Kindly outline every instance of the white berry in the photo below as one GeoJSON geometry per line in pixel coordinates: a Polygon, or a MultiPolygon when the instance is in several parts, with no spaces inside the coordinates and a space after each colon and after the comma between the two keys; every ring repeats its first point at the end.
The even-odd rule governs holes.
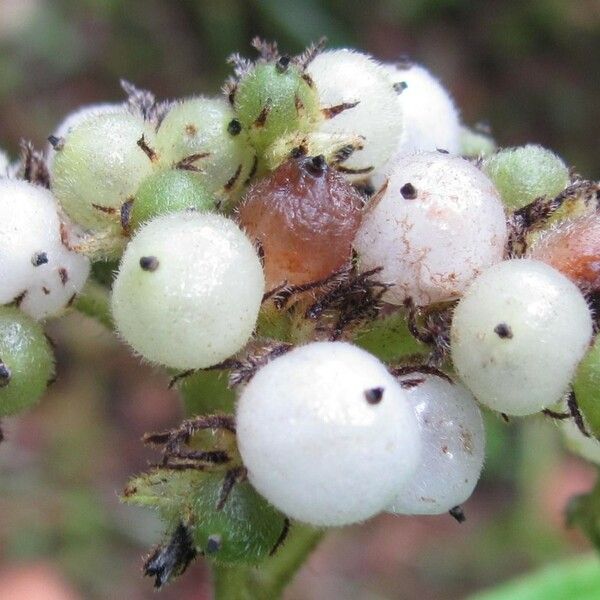
{"type": "Polygon", "coordinates": [[[61,226],[55,200],[48,190],[21,180],[0,180],[0,257],[0,305],[17,300],[21,309],[35,319],[42,319],[60,314],[83,286],[89,273],[89,263],[86,258],[68,250],[61,242],[61,226]]]}
{"type": "Polygon", "coordinates": [[[357,347],[342,342],[316,342],[297,348],[273,361],[259,371],[243,391],[239,400],[236,417],[238,445],[251,482],[273,505],[292,518],[319,526],[338,526],[364,520],[385,509],[395,494],[414,472],[420,457],[420,436],[415,416],[404,391],[379,360],[357,347]]]}
{"type": "Polygon", "coordinates": [[[527,259],[513,259],[491,267],[472,283],[455,309],[451,332],[452,359],[459,376],[480,402],[495,410],[512,415],[524,415],[536,413],[560,400],[566,390],[578,364],[587,350],[592,334],[592,321],[586,301],[576,286],[562,274],[544,263],[527,259]]]}
{"type": "Polygon", "coordinates": [[[345,109],[332,118],[323,120],[318,127],[318,132],[334,136],[363,137],[362,149],[357,150],[343,163],[343,167],[357,172],[347,174],[350,179],[363,179],[382,166],[389,160],[396,148],[403,126],[402,114],[397,101],[397,94],[383,67],[368,55],[345,49],[339,49],[322,52],[308,65],[307,72],[316,87],[322,109],[343,105],[357,105],[345,109]]]}
{"type": "Polygon", "coordinates": [[[394,165],[385,188],[368,206],[354,244],[360,260],[360,269],[367,270],[382,266],[381,280],[395,284],[383,297],[388,303],[401,304],[409,296],[418,306],[458,298],[473,278],[486,268],[502,259],[507,236],[507,230],[504,212],[500,198],[491,181],[474,166],[462,158],[436,152],[402,156],[394,165]]]}
{"type": "Polygon", "coordinates": [[[407,67],[392,64],[384,66],[391,80],[398,90],[397,101],[403,114],[404,126],[396,151],[397,155],[419,151],[432,151],[443,149],[452,154],[458,153],[460,144],[460,124],[458,112],[450,95],[437,79],[424,67],[413,64],[407,67]]]}
{"type": "Polygon", "coordinates": [[[264,291],[264,279],[260,261],[252,244],[233,221],[216,214],[186,212],[166,215],[153,219],[139,229],[125,251],[113,289],[112,309],[118,331],[124,340],[145,359],[178,369],[204,368],[219,363],[239,350],[246,344],[253,331],[264,291]]]}
{"type": "Polygon", "coordinates": [[[0,178],[3,177],[7,177],[10,166],[10,162],[9,158],[7,154],[1,150],[0,151],[0,178]]]}
{"type": "Polygon", "coordinates": [[[485,450],[485,433],[480,411],[472,394],[459,383],[454,383],[439,376],[415,372],[402,377],[400,381],[409,386],[406,390],[406,395],[415,412],[422,437],[422,447],[421,460],[413,477],[398,493],[389,510],[401,514],[441,514],[459,505],[469,498],[481,474],[485,450]]]}

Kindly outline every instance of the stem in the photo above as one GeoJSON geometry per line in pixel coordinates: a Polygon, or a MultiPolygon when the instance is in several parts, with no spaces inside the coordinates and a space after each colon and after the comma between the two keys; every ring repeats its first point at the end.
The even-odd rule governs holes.
{"type": "Polygon", "coordinates": [[[108,290],[103,286],[96,282],[89,280],[82,293],[75,299],[74,307],[80,312],[90,317],[95,319],[110,330],[114,330],[114,323],[112,317],[110,306],[110,300],[108,290]]]}

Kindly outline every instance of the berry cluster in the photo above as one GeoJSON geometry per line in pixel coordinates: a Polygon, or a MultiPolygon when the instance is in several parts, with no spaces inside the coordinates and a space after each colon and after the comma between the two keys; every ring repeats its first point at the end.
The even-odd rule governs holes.
{"type": "Polygon", "coordinates": [[[384,511],[400,514],[450,514],[462,521],[461,504],[471,496],[483,468],[485,444],[481,407],[514,417],[543,413],[562,422],[571,447],[600,464],[598,383],[600,379],[600,342],[594,342],[600,275],[599,186],[572,175],[559,157],[538,145],[497,151],[489,135],[464,127],[450,95],[426,69],[405,60],[385,66],[364,53],[312,46],[295,58],[280,54],[276,45],[255,40],[256,62],[233,55],[234,74],[224,86],[225,97],[199,97],[164,103],[123,81],[127,102],[86,107],[71,115],[56,129],[44,154],[24,143],[22,160],[14,166],[0,154],[0,350],[0,415],[12,414],[36,402],[53,374],[52,351],[37,321],[57,316],[81,294],[92,264],[114,264],[110,303],[117,333],[143,359],[170,369],[185,398],[191,400],[196,412],[176,430],[147,435],[146,442],[162,450],[162,459],[153,471],[131,480],[123,499],[158,509],[167,527],[167,541],[153,552],[144,567],[160,585],[183,571],[198,553],[225,562],[258,563],[283,545],[292,520],[324,528],[358,522],[384,511]]]}

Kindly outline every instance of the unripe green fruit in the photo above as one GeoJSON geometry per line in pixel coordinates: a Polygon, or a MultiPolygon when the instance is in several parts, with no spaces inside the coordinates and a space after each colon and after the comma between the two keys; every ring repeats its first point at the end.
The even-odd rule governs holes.
{"type": "Polygon", "coordinates": [[[247,482],[236,483],[223,507],[217,510],[223,484],[224,472],[205,472],[193,470],[180,471],[160,470],[133,479],[125,492],[124,500],[128,503],[155,508],[172,531],[181,523],[189,530],[196,551],[223,563],[239,563],[254,564],[267,557],[275,547],[285,528],[285,517],[264,500],[247,482]]]}
{"type": "Polygon", "coordinates": [[[235,91],[234,108],[243,127],[248,133],[251,143],[261,154],[268,147],[286,134],[308,132],[312,130],[321,117],[317,92],[302,75],[301,71],[296,65],[285,62],[285,56],[276,62],[258,64],[240,80],[235,91]]]}
{"type": "Polygon", "coordinates": [[[213,195],[208,192],[195,174],[184,170],[168,170],[153,174],[143,181],[135,196],[131,208],[129,226],[135,230],[143,223],[157,216],[189,209],[202,210],[215,210],[215,200],[213,195]]]}
{"type": "Polygon", "coordinates": [[[500,193],[504,203],[508,208],[514,210],[524,206],[541,196],[553,197],[560,193],[569,183],[569,175],[568,168],[560,158],[552,152],[538,145],[526,145],[526,146],[502,150],[484,160],[482,168],[494,183],[500,193]]]}
{"type": "Polygon", "coordinates": [[[160,164],[165,167],[186,169],[193,173],[208,191],[224,201],[235,200],[243,191],[245,184],[253,169],[254,153],[249,144],[247,136],[240,126],[231,107],[225,99],[197,97],[184,100],[172,107],[160,125],[157,135],[158,151],[160,155],[160,164]]]}
{"type": "Polygon", "coordinates": [[[495,141],[491,136],[462,125],[460,132],[460,154],[464,156],[476,158],[490,156],[497,148],[495,141]]]}
{"type": "Polygon", "coordinates": [[[12,415],[30,407],[38,401],[54,374],[54,358],[52,349],[41,327],[16,307],[0,307],[0,416],[12,415]]]}
{"type": "Polygon", "coordinates": [[[156,146],[152,127],[140,118],[125,112],[93,116],[74,127],[64,140],[64,145],[57,153],[52,165],[52,189],[64,210],[73,221],[89,230],[121,237],[120,209],[122,205],[135,194],[140,184],[153,171],[153,160],[138,144],[143,138],[149,149],[154,150],[156,146]]]}
{"type": "Polygon", "coordinates": [[[596,338],[595,343],[580,363],[572,384],[578,405],[588,424],[592,432],[596,437],[600,437],[600,338],[596,338]]]}

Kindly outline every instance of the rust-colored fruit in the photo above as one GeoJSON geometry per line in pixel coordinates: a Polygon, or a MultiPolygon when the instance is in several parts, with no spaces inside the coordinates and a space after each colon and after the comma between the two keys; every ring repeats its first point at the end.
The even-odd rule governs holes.
{"type": "Polygon", "coordinates": [[[250,237],[258,242],[264,252],[264,267],[268,290],[286,281],[294,286],[326,278],[351,258],[351,244],[360,222],[362,202],[360,194],[336,172],[328,167],[321,156],[311,158],[302,157],[290,159],[250,189],[239,209],[239,221],[250,237]]]}

